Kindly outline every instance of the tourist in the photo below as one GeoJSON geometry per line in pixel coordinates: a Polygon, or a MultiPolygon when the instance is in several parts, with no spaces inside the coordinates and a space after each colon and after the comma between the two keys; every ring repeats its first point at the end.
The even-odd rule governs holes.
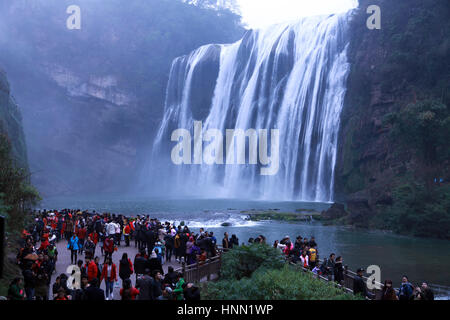
{"type": "Polygon", "coordinates": [[[166,285],[168,285],[174,288],[176,286],[178,274],[174,270],[172,266],[169,266],[168,269],[168,273],[166,274],[164,279],[163,282],[166,285]]]}
{"type": "Polygon", "coordinates": [[[132,286],[131,280],[128,278],[123,281],[123,286],[120,290],[120,294],[122,298],[122,300],[135,300],[136,298],[136,296],[138,296],[140,292],[139,290],[132,286]]]}
{"type": "Polygon", "coordinates": [[[123,234],[126,248],[130,246],[130,237],[131,229],[128,223],[127,222],[123,228],[123,234]]]}
{"type": "Polygon", "coordinates": [[[145,274],[145,269],[149,267],[148,266],[149,263],[145,256],[146,256],[145,251],[146,250],[141,250],[140,253],[136,254],[134,261],[134,265],[136,280],[141,276],[145,274]]]}
{"type": "Polygon", "coordinates": [[[89,283],[90,282],[95,278],[97,278],[98,270],[98,268],[94,261],[89,258],[88,258],[84,261],[86,261],[85,267],[88,278],[89,283]]]}
{"type": "Polygon", "coordinates": [[[150,269],[145,269],[141,275],[137,278],[136,283],[136,288],[139,289],[139,294],[137,299],[140,300],[154,300],[153,289],[153,284],[154,280],[152,276],[151,278],[151,273],[150,269]]]}
{"type": "Polygon", "coordinates": [[[75,264],[77,261],[77,255],[78,251],[80,248],[79,240],[77,236],[74,233],[71,238],[69,240],[67,247],[71,252],[71,264],[75,264]]]}
{"type": "Polygon", "coordinates": [[[311,270],[315,268],[316,264],[318,259],[317,250],[316,248],[311,246],[308,251],[309,261],[309,265],[311,270]]]}
{"type": "Polygon", "coordinates": [[[122,280],[123,281],[130,278],[131,274],[133,274],[133,265],[131,261],[128,257],[127,253],[123,253],[122,258],[119,263],[119,276],[122,280]]]}
{"type": "Polygon", "coordinates": [[[334,281],[339,284],[343,284],[342,283],[344,279],[343,259],[341,256],[340,256],[336,258],[336,259],[333,272],[334,276],[334,281]]]}
{"type": "Polygon", "coordinates": [[[399,300],[409,300],[413,299],[414,288],[411,283],[410,284],[408,278],[405,274],[402,278],[402,282],[399,289],[398,296],[399,300]]]}
{"type": "Polygon", "coordinates": [[[61,281],[61,277],[59,276],[57,276],[55,280],[55,282],[52,287],[52,296],[54,300],[58,295],[58,291],[61,289],[65,290],[62,288],[61,281]]]}
{"type": "Polygon", "coordinates": [[[318,262],[312,270],[312,274],[313,273],[317,275],[322,275],[321,266],[318,262]]]}
{"type": "Polygon", "coordinates": [[[85,258],[89,258],[91,259],[94,257],[95,253],[96,244],[92,241],[91,234],[88,238],[84,246],[85,256],[85,258]]]}
{"type": "Polygon", "coordinates": [[[106,264],[103,265],[103,267],[100,279],[100,284],[103,280],[105,281],[105,285],[106,291],[105,290],[106,300],[113,300],[113,295],[114,283],[118,281],[117,274],[117,269],[115,264],[113,263],[111,258],[108,258],[106,264]]]}
{"type": "Polygon", "coordinates": [[[424,296],[424,300],[428,300],[430,301],[435,299],[434,294],[434,293],[431,288],[430,288],[426,282],[423,282],[421,288],[424,296]]]}
{"type": "Polygon", "coordinates": [[[393,284],[391,280],[385,280],[381,300],[398,300],[398,298],[393,287],[393,284]]]}
{"type": "Polygon", "coordinates": [[[359,268],[355,277],[354,276],[353,287],[353,293],[356,295],[360,294],[363,298],[366,298],[368,294],[367,293],[367,289],[366,284],[363,278],[364,269],[363,268],[359,268]]]}
{"type": "Polygon", "coordinates": [[[107,236],[104,241],[103,248],[103,250],[105,254],[105,260],[104,260],[105,262],[107,258],[111,258],[112,260],[112,255],[114,251],[115,247],[114,246],[114,242],[112,237],[109,237],[107,236]]]}
{"type": "Polygon", "coordinates": [[[230,248],[236,247],[239,246],[239,240],[235,234],[233,234],[230,240],[230,248]]]}
{"type": "Polygon", "coordinates": [[[173,289],[173,293],[174,295],[176,300],[184,300],[183,290],[183,286],[185,282],[182,273],[178,273],[177,277],[177,281],[174,291],[173,289]]]}
{"type": "Polygon", "coordinates": [[[22,273],[24,281],[24,288],[27,300],[33,300],[34,296],[36,279],[35,273],[33,272],[31,268],[32,264],[31,262],[27,262],[24,269],[22,273]]]}
{"type": "Polygon", "coordinates": [[[60,288],[57,292],[55,296],[54,300],[59,300],[66,301],[70,299],[66,296],[66,293],[64,289],[62,288],[60,288]]]}
{"type": "Polygon", "coordinates": [[[171,258],[173,253],[174,247],[174,237],[170,234],[166,234],[164,237],[165,247],[166,251],[165,256],[167,262],[171,262],[171,258]]]}
{"type": "Polygon", "coordinates": [[[230,243],[228,238],[228,234],[226,231],[224,234],[224,237],[222,241],[222,246],[224,251],[228,251],[228,250],[230,247],[230,243]]]}
{"type": "Polygon", "coordinates": [[[300,257],[301,263],[303,268],[308,269],[309,269],[309,258],[307,254],[306,255],[306,251],[303,251],[300,257]]]}
{"type": "Polygon", "coordinates": [[[72,300],[82,301],[87,300],[86,290],[89,286],[87,275],[81,275],[80,287],[79,289],[75,289],[72,295],[72,300]]]}
{"type": "Polygon", "coordinates": [[[189,284],[185,285],[184,292],[184,296],[186,301],[196,301],[200,300],[200,289],[192,284],[193,283],[187,283],[189,284]]]}
{"type": "Polygon", "coordinates": [[[91,301],[104,301],[105,299],[105,294],[103,289],[99,288],[99,283],[97,278],[93,278],[92,281],[89,282],[89,286],[85,289],[86,300],[91,301]]]}
{"type": "Polygon", "coordinates": [[[325,274],[328,278],[330,282],[331,281],[334,275],[335,256],[335,254],[333,253],[331,253],[328,259],[323,263],[325,272],[324,271],[324,276],[325,274]]]}
{"type": "Polygon", "coordinates": [[[154,273],[152,285],[152,295],[154,299],[158,299],[162,294],[162,274],[158,271],[154,272],[154,273]]]}
{"type": "Polygon", "coordinates": [[[22,279],[16,276],[10,284],[8,291],[8,299],[11,300],[25,300],[25,292],[23,288],[22,287],[22,279]]]}
{"type": "Polygon", "coordinates": [[[181,240],[180,233],[177,233],[174,238],[174,247],[175,259],[177,262],[181,262],[181,240]]]}
{"type": "Polygon", "coordinates": [[[173,291],[171,287],[167,286],[166,286],[163,291],[161,296],[156,299],[159,300],[172,300],[172,293],[173,291]]]}
{"type": "Polygon", "coordinates": [[[79,240],[79,254],[83,254],[85,239],[87,231],[87,230],[83,223],[82,223],[78,229],[77,227],[77,231],[76,233],[79,240]]]}
{"type": "Polygon", "coordinates": [[[161,262],[160,262],[155,251],[152,251],[150,258],[148,261],[148,267],[153,275],[156,270],[162,274],[164,274],[164,273],[161,262]]]}

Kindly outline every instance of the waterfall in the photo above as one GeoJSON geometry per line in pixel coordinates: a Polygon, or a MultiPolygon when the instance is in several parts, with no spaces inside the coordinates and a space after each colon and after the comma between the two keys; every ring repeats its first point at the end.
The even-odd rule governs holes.
{"type": "Polygon", "coordinates": [[[308,17],[295,22],[276,25],[265,29],[248,31],[241,40],[233,44],[204,46],[185,56],[174,59],[168,84],[164,117],[159,128],[144,178],[152,182],[153,188],[182,195],[213,197],[233,197],[274,200],[295,200],[329,202],[333,200],[333,186],[340,116],[343,105],[349,68],[347,58],[349,13],[328,16],[308,17]],[[260,176],[259,165],[208,165],[204,164],[176,165],[170,161],[170,151],[176,142],[171,142],[171,131],[180,128],[192,130],[195,121],[202,121],[203,129],[218,129],[225,134],[226,129],[278,129],[280,138],[278,174],[271,176],[260,176]]]}

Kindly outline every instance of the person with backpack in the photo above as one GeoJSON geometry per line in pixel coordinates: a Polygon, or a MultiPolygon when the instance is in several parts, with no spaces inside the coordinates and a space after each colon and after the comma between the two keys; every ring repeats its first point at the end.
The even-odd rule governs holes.
{"type": "Polygon", "coordinates": [[[120,260],[119,267],[119,276],[122,280],[123,281],[130,278],[131,274],[133,274],[133,265],[131,261],[128,257],[127,253],[123,253],[122,259],[120,260]]]}
{"type": "Polygon", "coordinates": [[[405,274],[402,278],[402,282],[400,287],[399,289],[398,296],[399,300],[412,300],[413,298],[414,288],[412,284],[410,283],[409,282],[408,278],[405,274]]]}

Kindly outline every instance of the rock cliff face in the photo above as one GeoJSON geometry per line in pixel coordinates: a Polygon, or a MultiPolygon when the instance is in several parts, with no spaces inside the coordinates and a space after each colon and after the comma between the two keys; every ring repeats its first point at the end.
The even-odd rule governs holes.
{"type": "Polygon", "coordinates": [[[12,95],[11,95],[9,83],[7,79],[6,74],[1,68],[0,71],[0,133],[7,136],[11,143],[12,154],[17,166],[28,169],[28,164],[27,151],[22,124],[22,115],[12,95]]]}
{"type": "Polygon", "coordinates": [[[76,3],[81,9],[81,30],[68,30],[66,26],[67,7],[74,4],[71,0],[30,1],[26,0],[3,0],[0,4],[0,63],[6,71],[17,101],[22,107],[23,119],[33,183],[40,191],[43,197],[54,195],[97,194],[104,192],[127,192],[139,175],[141,163],[145,161],[156,129],[161,121],[167,80],[172,60],[201,45],[213,42],[229,42],[238,39],[244,31],[237,21],[238,17],[227,13],[203,9],[179,1],[167,0],[111,0],[104,3],[100,1],[81,0],[76,3]]]}
{"type": "Polygon", "coordinates": [[[369,226],[381,208],[393,204],[393,189],[401,183],[407,175],[416,175],[423,169],[411,149],[402,147],[390,137],[391,127],[385,123],[386,115],[398,113],[409,104],[428,98],[438,99],[448,106],[450,105],[450,3],[446,1],[398,1],[384,0],[374,1],[360,0],[360,7],[355,13],[351,28],[351,46],[349,52],[349,58],[352,65],[349,77],[347,94],[342,116],[336,176],[336,197],[338,201],[347,202],[348,223],[364,226],[369,226]],[[366,21],[369,16],[366,12],[367,7],[374,4],[379,5],[381,9],[381,30],[369,30],[366,26],[366,21]]]}

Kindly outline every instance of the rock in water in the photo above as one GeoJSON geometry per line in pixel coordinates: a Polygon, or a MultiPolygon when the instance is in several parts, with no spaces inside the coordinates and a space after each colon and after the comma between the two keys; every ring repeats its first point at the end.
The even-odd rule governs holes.
{"type": "Polygon", "coordinates": [[[348,214],[345,210],[345,208],[343,204],[335,203],[333,203],[331,207],[327,210],[322,212],[322,218],[325,220],[333,220],[338,219],[344,216],[348,215],[348,214]]]}

